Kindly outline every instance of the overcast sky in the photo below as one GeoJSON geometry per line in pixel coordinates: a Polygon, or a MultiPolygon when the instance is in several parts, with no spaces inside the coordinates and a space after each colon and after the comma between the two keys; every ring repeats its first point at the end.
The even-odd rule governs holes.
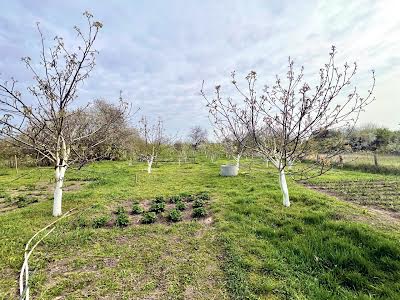
{"type": "Polygon", "coordinates": [[[203,78],[209,88],[217,84],[228,85],[231,71],[236,70],[238,78],[242,78],[251,70],[256,70],[259,76],[260,90],[263,84],[272,83],[275,73],[284,74],[288,56],[294,57],[297,65],[304,65],[310,80],[315,79],[319,69],[328,57],[331,45],[337,45],[339,63],[357,61],[359,65],[357,84],[366,90],[371,82],[370,70],[375,68],[377,80],[375,94],[377,99],[361,117],[361,123],[372,122],[399,130],[400,116],[400,2],[387,0],[301,1],[200,1],[149,1],[34,1],[2,1],[0,19],[0,66],[1,80],[13,76],[19,80],[22,88],[28,84],[31,77],[20,60],[22,56],[38,57],[39,41],[35,25],[39,20],[49,43],[55,35],[63,36],[66,43],[75,43],[72,27],[79,24],[84,28],[82,12],[88,10],[104,25],[97,42],[97,48],[100,52],[95,70],[80,92],[79,103],[85,103],[96,98],[106,98],[115,102],[121,89],[134,106],[141,108],[140,114],[163,117],[169,132],[185,135],[190,126],[199,125],[210,128],[205,105],[199,94],[203,78]]]}

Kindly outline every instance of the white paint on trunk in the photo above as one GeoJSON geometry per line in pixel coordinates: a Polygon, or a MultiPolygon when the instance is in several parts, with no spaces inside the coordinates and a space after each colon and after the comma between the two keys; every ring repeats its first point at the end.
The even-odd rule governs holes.
{"type": "Polygon", "coordinates": [[[237,154],[236,159],[235,157],[236,164],[238,171],[240,168],[240,164],[241,154],[237,154]]]}
{"type": "Polygon", "coordinates": [[[152,171],[153,158],[154,159],[152,156],[149,160],[147,160],[148,165],[147,172],[150,174],[152,171]]]}
{"type": "Polygon", "coordinates": [[[64,179],[64,177],[66,170],[66,166],[57,166],[55,170],[55,179],[56,181],[54,193],[53,214],[53,216],[58,216],[62,215],[62,197],[63,191],[62,191],[64,179]]]}
{"type": "Polygon", "coordinates": [[[289,193],[287,185],[285,173],[283,169],[280,171],[279,177],[281,190],[283,195],[283,205],[287,207],[289,207],[290,206],[289,193]]]}

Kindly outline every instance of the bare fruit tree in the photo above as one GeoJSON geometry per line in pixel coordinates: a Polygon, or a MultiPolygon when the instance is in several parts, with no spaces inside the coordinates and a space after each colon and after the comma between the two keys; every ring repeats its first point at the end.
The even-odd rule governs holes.
{"type": "MultiPolygon", "coordinates": [[[[279,180],[283,198],[283,205],[289,207],[290,201],[285,172],[287,168],[294,178],[302,179],[320,175],[326,172],[335,164],[335,160],[344,147],[336,146],[327,151],[319,149],[324,155],[317,155],[318,159],[306,163],[315,155],[314,138],[318,133],[333,129],[345,132],[351,132],[364,108],[373,100],[372,94],[375,84],[375,78],[374,71],[372,71],[372,86],[368,91],[365,97],[360,96],[356,87],[350,84],[357,70],[356,62],[351,66],[346,63],[340,68],[335,63],[336,50],[333,46],[329,56],[329,61],[320,70],[317,82],[313,87],[304,80],[303,66],[296,76],[294,68],[294,62],[289,58],[288,72],[283,80],[277,75],[273,86],[265,86],[258,96],[256,89],[257,74],[252,70],[246,77],[246,88],[242,89],[237,82],[234,71],[232,75],[232,84],[242,101],[233,112],[238,120],[251,131],[253,149],[273,164],[279,173],[279,180]],[[300,162],[296,168],[288,168],[295,162],[300,162]]],[[[216,86],[217,98],[220,98],[220,86],[216,86]]],[[[214,105],[221,109],[221,102],[215,100],[214,105]]]]}
{"type": "Polygon", "coordinates": [[[202,87],[200,92],[204,99],[206,100],[209,111],[209,116],[216,135],[223,143],[228,153],[234,157],[237,167],[240,168],[240,160],[250,140],[250,136],[248,124],[241,121],[247,118],[243,114],[248,113],[236,105],[230,97],[223,99],[220,94],[220,86],[215,86],[215,96],[210,99],[207,97],[202,87]]]}
{"type": "Polygon", "coordinates": [[[190,129],[189,138],[190,142],[192,146],[193,150],[197,151],[200,145],[206,142],[207,140],[207,131],[199,126],[195,126],[190,129]]]}
{"type": "MultiPolygon", "coordinates": [[[[7,138],[7,140],[20,147],[34,150],[43,158],[47,159],[54,164],[55,172],[55,181],[53,215],[59,217],[62,213],[62,194],[65,172],[74,159],[81,159],[83,154],[81,145],[86,143],[86,147],[95,147],[107,138],[107,129],[114,120],[112,116],[104,118],[102,122],[97,122],[85,112],[86,107],[72,109],[72,105],[78,96],[78,89],[86,80],[95,66],[95,60],[97,52],[93,47],[99,31],[102,27],[102,23],[93,20],[93,16],[85,11],[84,16],[87,22],[87,32],[83,32],[78,27],[74,26],[79,42],[79,46],[75,48],[67,48],[62,37],[54,37],[54,44],[48,48],[38,22],[37,26],[41,42],[41,49],[39,62],[35,62],[29,57],[22,58],[27,68],[33,75],[34,85],[27,87],[30,97],[23,97],[23,93],[17,89],[17,81],[13,79],[0,84],[0,136],[7,138]],[[102,140],[96,140],[91,144],[87,144],[89,138],[102,131],[102,140]]],[[[123,114],[126,106],[121,100],[118,111],[123,114]]]]}
{"type": "Polygon", "coordinates": [[[163,143],[166,143],[166,139],[164,131],[163,123],[161,119],[159,119],[153,124],[149,121],[147,117],[142,117],[139,123],[139,127],[140,141],[136,144],[137,151],[147,163],[147,172],[150,174],[152,171],[152,166],[154,162],[157,158],[160,152],[163,143]]]}

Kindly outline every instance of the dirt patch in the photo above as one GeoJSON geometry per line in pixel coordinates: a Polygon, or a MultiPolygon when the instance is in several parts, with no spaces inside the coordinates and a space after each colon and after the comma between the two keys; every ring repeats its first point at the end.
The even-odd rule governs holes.
{"type": "MultiPolygon", "coordinates": [[[[210,205],[211,199],[207,200],[204,200],[204,207],[207,212],[207,215],[203,217],[197,217],[199,218],[193,216],[194,204],[194,200],[192,199],[188,201],[184,201],[186,208],[180,211],[182,215],[181,222],[188,222],[195,221],[208,226],[212,225],[213,221],[213,218],[211,214],[210,205]]],[[[143,213],[137,214],[132,213],[133,200],[126,200],[113,207],[110,220],[106,225],[106,227],[114,227],[117,216],[116,212],[118,207],[123,207],[128,216],[129,220],[129,226],[147,226],[141,223],[143,213]]],[[[157,218],[153,224],[161,224],[170,225],[174,223],[169,220],[169,212],[176,209],[176,204],[169,202],[167,199],[165,203],[165,208],[163,212],[157,213],[157,218]]],[[[148,212],[150,209],[154,200],[147,199],[139,201],[139,205],[143,210],[143,212],[148,212]]]]}

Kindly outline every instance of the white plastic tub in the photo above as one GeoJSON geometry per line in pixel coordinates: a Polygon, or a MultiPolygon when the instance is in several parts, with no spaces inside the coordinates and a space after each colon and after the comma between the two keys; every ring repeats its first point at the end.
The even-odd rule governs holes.
{"type": "Polygon", "coordinates": [[[238,169],[237,165],[221,165],[220,170],[220,175],[223,176],[237,176],[238,174],[238,169]]]}

